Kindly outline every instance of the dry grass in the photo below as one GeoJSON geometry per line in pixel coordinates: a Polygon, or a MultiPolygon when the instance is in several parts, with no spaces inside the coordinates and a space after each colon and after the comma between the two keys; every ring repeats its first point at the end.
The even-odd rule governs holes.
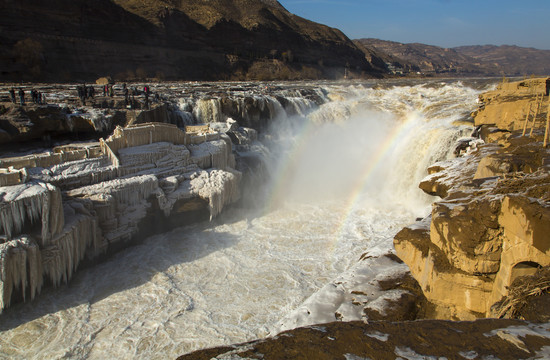
{"type": "Polygon", "coordinates": [[[494,305],[493,312],[499,318],[523,319],[521,313],[521,309],[528,305],[534,298],[550,292],[550,267],[544,267],[546,268],[539,269],[535,275],[529,276],[525,276],[517,278],[508,289],[509,291],[508,295],[502,300],[494,305]]]}

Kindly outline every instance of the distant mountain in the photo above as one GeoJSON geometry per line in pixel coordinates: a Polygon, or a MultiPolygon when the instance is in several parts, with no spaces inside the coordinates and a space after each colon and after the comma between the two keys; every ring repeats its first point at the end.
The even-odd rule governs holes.
{"type": "Polygon", "coordinates": [[[480,63],[493,65],[507,75],[550,75],[550,50],[541,50],[533,48],[529,48],[505,45],[500,46],[488,45],[483,46],[465,46],[454,48],[457,52],[474,59],[480,63]]]}
{"type": "Polygon", "coordinates": [[[304,19],[290,13],[277,0],[220,0],[198,1],[163,0],[2,0],[2,18],[0,22],[0,80],[56,80],[63,81],[88,80],[107,75],[122,79],[154,77],[172,79],[212,80],[238,79],[313,78],[335,78],[343,76],[345,69],[352,73],[380,77],[380,72],[370,65],[361,50],[339,30],[304,19]]]}
{"type": "Polygon", "coordinates": [[[449,75],[466,76],[480,75],[485,76],[522,76],[534,74],[539,75],[545,75],[550,74],[550,51],[512,46],[468,46],[453,48],[446,48],[416,43],[407,44],[370,38],[355,40],[355,42],[371,52],[375,52],[385,62],[389,72],[410,74],[418,72],[427,75],[436,75],[445,76],[449,75]]]}

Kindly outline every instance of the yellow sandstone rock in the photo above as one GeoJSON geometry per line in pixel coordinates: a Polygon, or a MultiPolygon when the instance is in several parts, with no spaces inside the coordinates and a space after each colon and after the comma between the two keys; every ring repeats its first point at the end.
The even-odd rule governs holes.
{"type": "Polygon", "coordinates": [[[532,137],[522,135],[525,118],[530,102],[534,109],[535,98],[545,91],[545,78],[500,85],[498,90],[484,94],[481,98],[484,103],[475,118],[476,125],[485,125],[481,130],[484,141],[495,140],[495,144],[482,145],[470,155],[448,162],[435,164],[428,170],[429,174],[419,186],[427,193],[440,196],[444,199],[433,204],[431,217],[404,229],[395,236],[394,243],[397,254],[408,266],[420,285],[426,297],[435,307],[435,318],[468,320],[476,317],[495,316],[490,307],[507,295],[509,286],[519,276],[534,274],[539,267],[550,266],[550,152],[543,147],[540,129],[536,128],[532,137]]]}

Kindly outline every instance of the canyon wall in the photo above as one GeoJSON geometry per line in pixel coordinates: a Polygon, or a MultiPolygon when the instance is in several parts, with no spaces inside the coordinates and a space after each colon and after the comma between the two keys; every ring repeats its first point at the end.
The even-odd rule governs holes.
{"type": "Polygon", "coordinates": [[[100,0],[92,4],[83,0],[59,0],[44,2],[33,0],[4,0],[3,5],[3,21],[0,27],[0,79],[4,81],[88,81],[109,75],[119,81],[150,78],[183,80],[213,80],[342,78],[346,69],[358,75],[381,76],[380,70],[375,70],[365,58],[364,54],[339,30],[301,18],[292,14],[276,1],[244,0],[223,0],[194,2],[159,0],[136,1],[132,0],[100,0]]]}
{"type": "Polygon", "coordinates": [[[496,90],[480,95],[480,109],[473,114],[477,132],[482,139],[471,139],[468,147],[462,149],[462,155],[455,159],[435,164],[428,169],[429,174],[419,185],[426,193],[442,197],[432,205],[431,215],[399,232],[394,239],[395,251],[409,266],[427,298],[435,307],[433,316],[437,318],[461,320],[502,315],[495,304],[508,295],[508,288],[517,277],[534,274],[540,267],[550,266],[550,152],[543,146],[548,115],[547,108],[549,102],[546,92],[545,79],[532,79],[513,83],[502,83],[496,90]]]}

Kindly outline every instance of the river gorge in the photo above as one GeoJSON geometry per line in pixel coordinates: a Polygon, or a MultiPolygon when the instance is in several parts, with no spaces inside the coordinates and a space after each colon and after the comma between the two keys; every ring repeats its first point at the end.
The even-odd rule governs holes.
{"type": "MultiPolygon", "coordinates": [[[[242,177],[239,194],[223,185],[222,195],[199,195],[209,201],[200,222],[165,228],[157,223],[153,234],[93,265],[62,277],[58,287],[44,286],[32,301],[14,303],[0,315],[0,356],[12,358],[133,358],[142,359],[171,358],[203,348],[239,343],[273,335],[297,327],[336,321],[369,320],[368,311],[383,314],[406,291],[398,289],[380,290],[378,283],[408,274],[408,266],[394,259],[393,238],[402,228],[429,215],[434,199],[417,187],[433,163],[456,158],[457,141],[477,142],[471,136],[474,129],[470,114],[478,108],[478,95],[496,87],[496,81],[484,79],[438,80],[395,80],[360,82],[276,83],[181,83],[152,85],[153,93],[161,94],[158,107],[167,106],[161,117],[179,127],[210,123],[210,133],[202,135],[206,141],[191,145],[186,141],[192,161],[183,165],[187,178],[177,180],[176,188],[188,180],[191,189],[203,175],[205,184],[242,177]],[[198,148],[212,142],[219,150],[198,148]],[[215,177],[218,168],[226,174],[215,177]]],[[[166,202],[171,204],[166,213],[175,212],[179,200],[166,190],[177,175],[157,172],[150,176],[146,167],[130,170],[147,151],[174,153],[173,149],[139,147],[120,148],[116,156],[126,168],[123,179],[141,175],[139,189],[130,188],[125,198],[144,191],[144,199],[157,190],[146,191],[149,175],[164,191],[166,202]]],[[[71,101],[71,86],[44,89],[49,103],[68,104],[67,128],[88,119],[87,125],[106,133],[116,115],[101,107],[85,107],[71,101]]],[[[89,196],[92,184],[77,184],[62,176],[55,181],[63,188],[63,199],[89,196]]],[[[28,172],[33,181],[51,181],[55,176],[42,170],[28,172]]],[[[125,209],[127,218],[143,218],[138,200],[125,209]]],[[[126,115],[137,119],[141,113],[129,110],[126,115]]],[[[145,122],[154,121],[156,115],[145,114],[145,122]]],[[[117,139],[104,140],[112,149],[117,139]]],[[[133,235],[144,229],[137,226],[133,235]]],[[[92,240],[82,247],[91,247],[92,240]]]]}

